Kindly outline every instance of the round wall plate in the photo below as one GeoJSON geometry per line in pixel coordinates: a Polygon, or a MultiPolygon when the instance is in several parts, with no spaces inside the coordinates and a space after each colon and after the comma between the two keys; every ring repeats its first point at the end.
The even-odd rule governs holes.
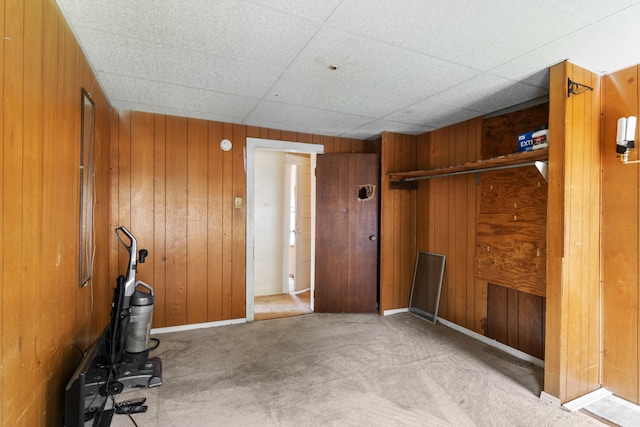
{"type": "Polygon", "coordinates": [[[232,146],[232,142],[228,139],[222,139],[220,142],[220,147],[223,151],[227,151],[231,150],[232,146]]]}

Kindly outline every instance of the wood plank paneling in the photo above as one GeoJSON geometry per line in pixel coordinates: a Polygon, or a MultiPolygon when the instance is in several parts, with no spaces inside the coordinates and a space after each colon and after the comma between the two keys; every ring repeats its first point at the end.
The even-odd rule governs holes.
{"type": "MultiPolygon", "coordinates": [[[[473,259],[476,232],[477,212],[480,194],[475,175],[433,179],[420,182],[417,196],[418,204],[416,211],[426,213],[418,218],[417,235],[418,249],[443,254],[447,256],[438,316],[480,333],[484,333],[484,326],[486,314],[486,282],[473,278],[473,259]]],[[[430,169],[479,160],[481,118],[439,129],[429,134],[428,157],[423,165],[418,166],[424,169],[430,169]]]]}
{"type": "Polygon", "coordinates": [[[0,354],[2,358],[0,370],[0,425],[63,425],[63,389],[82,353],[106,323],[110,300],[104,299],[108,289],[108,242],[103,231],[95,232],[96,255],[106,255],[96,259],[92,279],[85,288],[78,289],[78,252],[80,96],[81,87],[87,88],[96,102],[96,149],[93,155],[96,163],[95,187],[97,196],[103,198],[94,208],[94,223],[98,231],[108,227],[109,150],[110,145],[109,107],[92,73],[78,45],[53,0],[15,1],[3,1],[0,17],[4,38],[0,51],[0,123],[0,186],[2,238],[0,242],[0,258],[2,269],[0,354]]]}
{"type": "MultiPolygon", "coordinates": [[[[639,348],[638,337],[640,329],[640,309],[638,288],[640,280],[640,229],[638,225],[640,192],[640,175],[638,165],[623,165],[617,157],[614,148],[618,118],[640,115],[640,87],[638,83],[640,68],[636,66],[609,75],[604,78],[604,129],[602,141],[603,169],[602,207],[603,295],[602,313],[603,317],[603,361],[602,384],[614,394],[640,405],[639,360],[638,353],[639,348]]],[[[630,159],[637,159],[638,148],[630,153],[630,159]]]]}
{"type": "MultiPolygon", "coordinates": [[[[187,189],[187,118],[172,117],[166,117],[166,219],[167,223],[166,232],[167,263],[166,268],[166,281],[168,285],[166,289],[166,325],[170,326],[187,324],[187,212],[188,208],[187,189]]],[[[140,191],[131,181],[129,191],[135,193],[140,191]]],[[[121,163],[119,171],[125,174],[128,172],[121,163]]],[[[136,230],[131,230],[134,235],[136,230]]]]}
{"type": "Polygon", "coordinates": [[[25,148],[23,119],[24,97],[23,90],[25,78],[24,63],[24,6],[21,2],[7,1],[5,5],[5,37],[10,38],[10,42],[5,44],[4,72],[5,80],[3,100],[4,104],[3,129],[4,134],[3,167],[3,204],[2,226],[3,254],[2,280],[3,286],[2,298],[3,390],[14,390],[17,399],[22,399],[20,405],[14,403],[14,393],[5,393],[3,403],[3,421],[5,425],[18,425],[18,419],[22,410],[26,395],[20,384],[20,377],[17,373],[22,372],[21,325],[27,319],[23,319],[21,310],[22,258],[23,245],[26,243],[23,237],[22,214],[24,200],[23,163],[23,153],[25,148]]]}
{"type": "MultiPolygon", "coordinates": [[[[24,84],[24,110],[23,193],[23,209],[22,226],[26,238],[23,244],[28,245],[30,234],[42,235],[42,179],[43,167],[42,163],[43,117],[43,77],[42,73],[43,53],[43,0],[36,0],[32,2],[25,2],[24,23],[31,23],[24,30],[24,46],[29,46],[24,52],[24,68],[27,73],[24,84]]],[[[41,301],[39,289],[42,275],[39,251],[25,247],[22,260],[23,280],[20,289],[22,319],[28,320],[21,324],[20,337],[37,337],[39,333],[39,323],[31,320],[39,318],[41,301]]],[[[22,359],[21,363],[23,372],[31,374],[23,378],[19,385],[21,392],[15,397],[29,403],[26,411],[21,414],[20,422],[26,425],[37,425],[43,395],[31,393],[39,388],[41,380],[41,373],[37,353],[37,340],[23,340],[21,347],[22,359]]],[[[78,337],[83,347],[90,343],[81,338],[90,335],[90,327],[85,310],[75,310],[76,318],[81,319],[82,335],[78,337]]],[[[83,299],[79,298],[79,307],[86,308],[83,299]]]]}
{"type": "Polygon", "coordinates": [[[232,268],[232,295],[231,318],[241,318],[245,316],[246,308],[246,249],[246,176],[244,166],[244,148],[246,144],[246,127],[239,125],[233,125],[232,130],[232,137],[238,147],[232,151],[233,155],[232,166],[233,185],[232,187],[233,197],[230,201],[236,198],[240,199],[241,203],[240,207],[233,207],[232,234],[234,237],[232,247],[232,257],[233,261],[232,268]]]}
{"type": "Polygon", "coordinates": [[[593,236],[600,234],[600,211],[594,207],[600,205],[600,176],[598,169],[601,161],[600,146],[600,77],[569,63],[563,63],[551,68],[548,232],[547,276],[545,366],[545,392],[560,399],[563,403],[587,393],[599,387],[600,359],[599,347],[600,309],[600,244],[593,236]],[[592,86],[595,90],[567,97],[566,78],[592,86]]]}
{"type": "Polygon", "coordinates": [[[490,283],[488,287],[487,308],[487,329],[486,336],[514,348],[524,352],[540,359],[544,359],[544,297],[530,294],[490,283]]]}
{"type": "MultiPolygon", "coordinates": [[[[111,222],[114,228],[120,225],[131,226],[130,231],[137,237],[139,245],[150,250],[149,265],[141,266],[140,278],[153,287],[156,293],[153,326],[159,327],[227,320],[245,317],[246,303],[246,176],[244,166],[244,149],[247,136],[311,143],[327,143],[326,152],[366,150],[362,141],[199,120],[136,112],[121,111],[112,117],[113,141],[112,166],[113,174],[112,185],[111,222]],[[219,147],[219,141],[228,137],[233,143],[232,151],[224,152],[219,147]],[[236,198],[240,201],[239,207],[233,206],[236,198]]],[[[115,276],[126,269],[127,257],[112,239],[110,258],[115,264],[111,274],[115,276]]]]}
{"type": "MultiPolygon", "coordinates": [[[[155,297],[154,304],[153,327],[164,324],[166,313],[166,266],[167,262],[166,253],[166,180],[166,121],[163,115],[154,115],[153,131],[152,135],[154,143],[153,158],[154,163],[153,174],[153,229],[152,233],[153,241],[152,251],[149,256],[153,259],[153,274],[152,279],[149,283],[153,286],[155,297]]],[[[118,174],[114,173],[112,179],[116,181],[118,174]]]]}
{"type": "MultiPolygon", "coordinates": [[[[4,128],[4,101],[0,102],[0,129],[3,129],[0,133],[0,153],[2,153],[2,157],[0,160],[0,177],[2,177],[2,182],[4,183],[4,147],[5,143],[4,128]]],[[[5,73],[4,67],[5,57],[5,43],[0,43],[0,83],[0,99],[4,100],[4,79],[5,73]]],[[[0,422],[4,419],[4,410],[5,400],[3,382],[4,384],[4,369],[0,363],[0,422]]],[[[5,28],[5,5],[3,0],[0,12],[0,26],[2,33],[6,35],[5,28]]],[[[2,280],[2,285],[0,285],[0,301],[4,301],[4,267],[0,273],[0,280],[2,280]]],[[[0,238],[0,265],[4,265],[4,237],[0,238]]],[[[0,356],[3,358],[4,353],[3,334],[0,332],[0,356]]],[[[4,184],[0,185],[0,201],[4,204],[4,184]]],[[[0,236],[4,236],[4,230],[5,224],[4,220],[0,220],[0,236]]],[[[0,331],[2,331],[4,326],[3,317],[0,313],[0,331]]],[[[4,218],[4,209],[2,208],[2,214],[4,218]]]]}
{"type": "Polygon", "coordinates": [[[412,170],[416,168],[417,137],[384,132],[382,136],[381,147],[381,187],[380,191],[381,203],[380,248],[380,313],[388,310],[408,307],[416,253],[415,240],[415,192],[411,190],[390,190],[388,173],[401,170],[412,170]]]}
{"type": "MultiPolygon", "coordinates": [[[[223,282],[223,276],[220,261],[223,256],[223,237],[224,229],[222,220],[224,211],[223,194],[223,154],[222,150],[211,149],[209,155],[208,196],[208,253],[207,268],[208,272],[207,317],[208,321],[218,321],[223,319],[223,302],[222,298],[223,282]]],[[[220,141],[222,137],[222,122],[208,122],[209,141],[220,141]]]]}
{"type": "Polygon", "coordinates": [[[207,122],[202,120],[189,119],[187,133],[188,154],[187,197],[188,202],[187,213],[187,295],[187,323],[202,323],[207,321],[207,261],[208,237],[203,239],[201,234],[208,229],[207,207],[208,201],[208,129],[207,122]]]}

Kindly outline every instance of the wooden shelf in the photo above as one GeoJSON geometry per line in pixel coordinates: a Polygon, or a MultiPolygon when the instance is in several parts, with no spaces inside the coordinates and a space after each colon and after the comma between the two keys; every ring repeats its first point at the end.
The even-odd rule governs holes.
{"type": "Polygon", "coordinates": [[[533,165],[537,162],[543,162],[548,160],[548,148],[538,150],[518,153],[457,165],[436,169],[401,172],[393,172],[389,173],[389,178],[392,183],[404,183],[414,181],[464,174],[484,172],[488,171],[533,165]]]}

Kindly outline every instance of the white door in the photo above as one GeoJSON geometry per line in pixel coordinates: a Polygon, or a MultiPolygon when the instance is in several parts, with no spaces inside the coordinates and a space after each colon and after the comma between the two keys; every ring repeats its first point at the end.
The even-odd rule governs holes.
{"type": "Polygon", "coordinates": [[[293,287],[290,292],[300,292],[311,288],[311,262],[312,256],[311,252],[312,232],[312,210],[311,169],[309,156],[286,154],[286,163],[289,171],[293,174],[292,189],[294,199],[291,226],[291,233],[294,239],[293,269],[293,287]]]}

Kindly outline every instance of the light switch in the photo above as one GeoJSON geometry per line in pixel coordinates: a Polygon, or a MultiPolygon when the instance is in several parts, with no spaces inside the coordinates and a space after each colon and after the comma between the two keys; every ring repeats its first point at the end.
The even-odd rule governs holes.
{"type": "Polygon", "coordinates": [[[240,197],[235,197],[234,200],[234,208],[237,209],[241,209],[242,207],[242,198],[240,197]]]}

